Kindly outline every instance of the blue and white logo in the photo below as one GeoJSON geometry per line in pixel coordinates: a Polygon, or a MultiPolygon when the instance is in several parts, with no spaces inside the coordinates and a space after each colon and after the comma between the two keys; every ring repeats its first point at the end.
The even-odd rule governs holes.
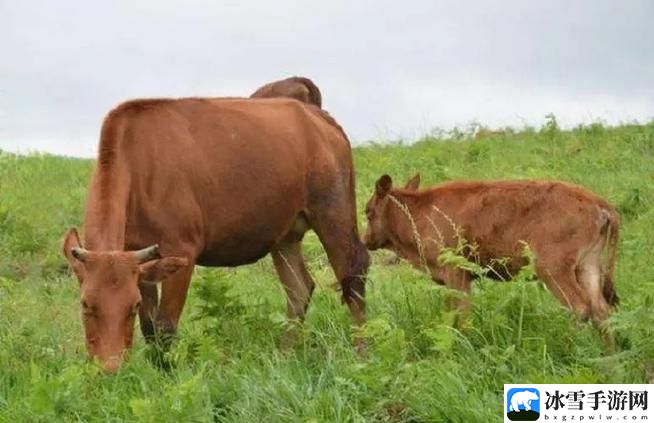
{"type": "Polygon", "coordinates": [[[506,405],[506,414],[508,419],[512,421],[537,421],[540,416],[540,393],[538,389],[534,388],[510,388],[507,394],[506,405]]]}

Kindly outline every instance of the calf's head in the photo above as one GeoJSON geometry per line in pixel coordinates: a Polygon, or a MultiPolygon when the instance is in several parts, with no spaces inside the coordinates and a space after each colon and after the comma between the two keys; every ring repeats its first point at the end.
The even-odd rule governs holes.
{"type": "Polygon", "coordinates": [[[160,258],[157,244],[138,251],[89,251],[82,247],[76,229],[70,229],[66,234],[63,246],[63,252],[73,269],[80,283],[80,295],[81,315],[84,329],[87,350],[91,358],[97,359],[107,372],[115,372],[122,362],[125,351],[132,346],[135,316],[142,302],[138,283],[153,283],[164,281],[182,267],[188,264],[186,258],[174,257],[160,258]]]}
{"type": "MultiPolygon", "coordinates": [[[[373,250],[390,247],[392,227],[391,229],[388,219],[388,209],[390,202],[390,195],[393,190],[393,182],[390,176],[385,174],[377,180],[373,194],[367,203],[365,211],[368,223],[366,231],[363,238],[363,241],[368,249],[373,250]]],[[[420,183],[420,174],[417,174],[405,184],[404,190],[417,190],[420,183]]]]}

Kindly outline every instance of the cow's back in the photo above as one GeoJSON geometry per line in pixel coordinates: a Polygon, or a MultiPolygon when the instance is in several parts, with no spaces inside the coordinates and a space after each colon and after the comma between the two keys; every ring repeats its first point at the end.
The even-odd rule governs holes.
{"type": "Polygon", "coordinates": [[[111,113],[109,119],[122,122],[122,137],[115,142],[113,160],[129,174],[129,202],[127,221],[128,246],[158,242],[169,245],[182,244],[201,244],[203,252],[198,261],[214,265],[236,265],[253,261],[263,256],[284,233],[297,214],[306,208],[309,195],[309,175],[316,172],[337,174],[340,168],[351,170],[350,146],[339,127],[324,116],[316,109],[288,99],[208,99],[190,98],[175,100],[141,100],[125,103],[111,113]],[[175,239],[167,243],[161,241],[161,235],[175,239]]]}

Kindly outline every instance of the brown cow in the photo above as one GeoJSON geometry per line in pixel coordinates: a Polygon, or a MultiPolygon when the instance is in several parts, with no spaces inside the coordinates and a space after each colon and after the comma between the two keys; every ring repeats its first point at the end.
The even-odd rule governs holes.
{"type": "MultiPolygon", "coordinates": [[[[535,266],[538,275],[561,303],[575,311],[582,318],[590,318],[598,324],[607,318],[610,308],[619,302],[614,289],[614,269],[620,219],[615,209],[605,200],[580,187],[557,181],[514,181],[492,182],[470,181],[450,182],[420,191],[411,188],[393,189],[391,177],[384,175],[376,183],[375,191],[365,207],[369,225],[363,240],[370,250],[382,248],[389,249],[418,267],[428,270],[433,279],[449,287],[469,293],[473,275],[466,270],[439,262],[439,255],[443,248],[455,248],[462,239],[471,246],[463,250],[468,258],[492,269],[488,276],[503,279],[510,279],[527,262],[522,253],[525,241],[536,257],[535,266]],[[602,267],[601,258],[604,248],[608,249],[608,263],[602,267]]],[[[469,305],[466,298],[463,303],[464,308],[469,305]]],[[[414,180],[412,186],[418,187],[414,180]]]]}
{"type": "Polygon", "coordinates": [[[312,104],[320,108],[322,107],[322,96],[320,90],[309,78],[295,76],[282,80],[269,83],[256,90],[250,97],[253,98],[263,98],[286,97],[292,98],[308,104],[312,104]]]}
{"type": "Polygon", "coordinates": [[[301,241],[306,230],[314,229],[324,246],[356,325],[364,321],[364,278],[368,265],[368,252],[360,240],[357,229],[354,181],[350,143],[339,125],[323,110],[288,99],[184,99],[135,100],[122,104],[108,114],[102,127],[98,159],[88,193],[84,226],[84,248],[74,228],[66,234],[63,251],[80,281],[80,297],[87,349],[110,373],[120,366],[124,351],[131,346],[135,314],[139,314],[143,336],[151,342],[157,329],[168,335],[175,331],[183,308],[194,265],[213,266],[236,266],[255,262],[270,252],[277,271],[287,293],[287,313],[290,320],[303,319],[315,285],[301,255],[301,241]],[[160,303],[155,282],[163,282],[160,303]]]}

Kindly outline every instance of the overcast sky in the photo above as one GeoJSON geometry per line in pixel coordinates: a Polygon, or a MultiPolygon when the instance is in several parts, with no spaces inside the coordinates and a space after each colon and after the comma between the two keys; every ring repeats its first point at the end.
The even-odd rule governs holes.
{"type": "Polygon", "coordinates": [[[602,119],[609,123],[654,119],[654,1],[523,1],[334,1],[281,0],[272,1],[166,1],[0,0],[0,149],[25,151],[36,150],[79,156],[94,156],[103,115],[123,99],[152,96],[245,96],[264,83],[292,75],[310,76],[323,91],[324,107],[340,121],[356,144],[371,139],[414,139],[435,127],[448,128],[477,120],[492,127],[508,125],[542,125],[546,113],[554,112],[564,126],[602,119]]]}

